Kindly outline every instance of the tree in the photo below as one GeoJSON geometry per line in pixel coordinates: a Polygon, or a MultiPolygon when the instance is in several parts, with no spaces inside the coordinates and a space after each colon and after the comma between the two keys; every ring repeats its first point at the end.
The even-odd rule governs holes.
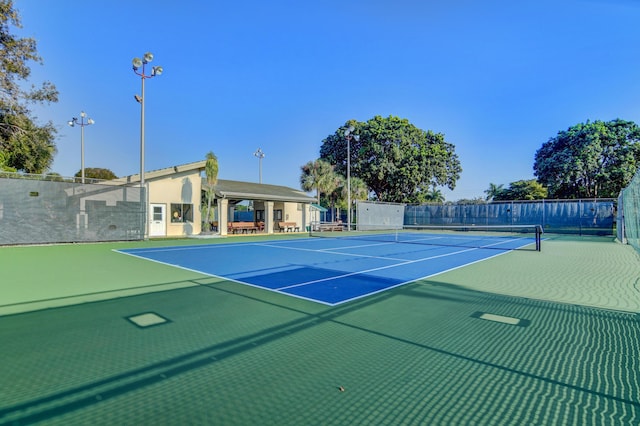
{"type": "MultiPolygon", "coordinates": [[[[85,168],[85,177],[90,179],[105,180],[110,180],[117,179],[117,177],[111,170],[103,168],[85,168]]],[[[81,177],[81,169],[73,176],[77,177],[81,177]]]]}
{"type": "Polygon", "coordinates": [[[207,184],[206,194],[207,202],[207,207],[206,214],[204,222],[208,224],[211,219],[211,204],[213,199],[215,195],[215,185],[217,185],[219,168],[217,156],[211,151],[206,154],[205,173],[207,184]]]}
{"type": "Polygon", "coordinates": [[[33,86],[25,90],[25,83],[29,78],[31,70],[27,63],[33,61],[42,64],[42,58],[37,54],[36,41],[32,38],[19,38],[11,33],[11,27],[22,28],[20,17],[11,0],[0,0],[0,150],[4,155],[4,168],[11,168],[29,173],[41,173],[49,169],[56,151],[55,142],[56,129],[51,122],[41,126],[37,124],[31,114],[30,105],[36,103],[58,102],[58,93],[54,85],[49,82],[43,82],[40,88],[33,86]]]}
{"type": "Polygon", "coordinates": [[[534,179],[529,180],[521,180],[510,183],[509,187],[498,192],[493,199],[493,201],[516,200],[532,200],[543,199],[547,197],[548,193],[547,189],[534,179]]]}
{"type": "Polygon", "coordinates": [[[7,165],[7,162],[5,154],[0,150],[0,171],[12,172],[16,172],[16,169],[7,165]]]}
{"type": "Polygon", "coordinates": [[[309,191],[316,190],[317,199],[318,205],[320,203],[321,194],[327,194],[333,192],[336,188],[335,174],[334,167],[326,161],[318,159],[314,161],[310,161],[300,168],[302,172],[300,178],[301,188],[305,191],[309,191]]]}
{"type": "Polygon", "coordinates": [[[486,201],[491,201],[500,195],[501,192],[504,191],[504,185],[502,184],[497,184],[492,183],[488,184],[490,185],[488,189],[484,191],[487,195],[486,197],[486,201]]]}
{"type": "Polygon", "coordinates": [[[551,198],[572,198],[617,197],[621,189],[627,186],[640,165],[640,129],[634,122],[617,119],[609,122],[597,121],[577,124],[564,131],[558,132],[557,136],[548,140],[535,154],[534,172],[540,182],[548,188],[551,198]]]}
{"type": "Polygon", "coordinates": [[[350,155],[351,175],[361,178],[371,190],[379,201],[394,202],[419,202],[424,200],[432,187],[445,186],[453,190],[462,170],[453,145],[445,141],[444,134],[421,130],[407,120],[391,116],[387,118],[376,116],[363,124],[352,119],[333,134],[324,139],[320,151],[320,157],[335,165],[337,172],[346,176],[347,162],[347,141],[343,132],[350,126],[354,127],[353,135],[359,135],[359,140],[352,138],[350,142],[350,155]]]}

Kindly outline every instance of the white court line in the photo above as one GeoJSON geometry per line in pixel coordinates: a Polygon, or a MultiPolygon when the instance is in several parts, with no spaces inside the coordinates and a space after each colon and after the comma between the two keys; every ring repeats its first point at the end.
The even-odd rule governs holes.
{"type": "MultiPolygon", "coordinates": [[[[410,260],[401,258],[396,258],[381,256],[377,256],[358,254],[344,253],[329,251],[327,250],[337,250],[340,248],[330,249],[307,249],[303,248],[282,246],[267,244],[256,244],[260,246],[289,250],[302,251],[320,253],[324,253],[353,257],[370,258],[397,261],[406,262],[410,260]]],[[[384,243],[379,245],[393,244],[391,243],[384,243]]],[[[354,246],[350,248],[356,248],[359,246],[354,246]]]]}
{"type": "Polygon", "coordinates": [[[288,289],[326,281],[330,281],[346,277],[363,274],[376,271],[393,268],[410,264],[458,254],[470,251],[478,250],[478,248],[472,248],[445,254],[434,256],[414,260],[404,261],[401,263],[379,267],[361,271],[344,274],[332,277],[315,280],[283,287],[276,288],[276,290],[284,290],[288,289]]]}

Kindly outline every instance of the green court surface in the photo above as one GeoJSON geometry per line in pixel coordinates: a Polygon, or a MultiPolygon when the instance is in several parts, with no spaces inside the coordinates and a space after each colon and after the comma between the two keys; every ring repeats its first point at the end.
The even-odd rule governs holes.
{"type": "Polygon", "coordinates": [[[640,257],[631,247],[618,244],[609,238],[552,237],[544,242],[542,252],[513,252],[338,306],[331,307],[123,255],[111,250],[136,247],[202,244],[247,241],[253,237],[218,239],[17,247],[0,247],[0,337],[3,361],[0,365],[0,383],[11,383],[0,392],[0,424],[143,424],[334,425],[357,424],[415,425],[434,424],[638,424],[640,420],[640,320],[640,257]]]}

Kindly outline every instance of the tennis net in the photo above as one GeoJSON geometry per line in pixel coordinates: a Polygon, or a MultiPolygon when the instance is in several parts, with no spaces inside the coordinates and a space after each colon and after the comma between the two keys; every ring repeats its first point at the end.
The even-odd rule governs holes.
{"type": "Polygon", "coordinates": [[[542,225],[506,225],[502,226],[490,225],[481,226],[471,225],[448,226],[444,225],[405,225],[401,227],[379,226],[367,225],[367,230],[347,231],[326,230],[322,231],[318,228],[310,230],[310,236],[361,240],[375,242],[418,244],[504,250],[520,250],[541,251],[542,232],[542,225]]]}

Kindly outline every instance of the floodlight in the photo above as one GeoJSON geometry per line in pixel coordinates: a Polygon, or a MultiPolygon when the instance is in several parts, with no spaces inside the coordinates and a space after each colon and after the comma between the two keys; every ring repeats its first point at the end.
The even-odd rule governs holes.
{"type": "Polygon", "coordinates": [[[134,69],[138,69],[139,68],[143,65],[143,61],[139,58],[138,59],[137,57],[133,59],[132,62],[134,69]]]}
{"type": "Polygon", "coordinates": [[[146,52],[143,57],[144,59],[144,63],[148,63],[152,61],[153,59],[153,54],[149,52],[146,52]]]}

